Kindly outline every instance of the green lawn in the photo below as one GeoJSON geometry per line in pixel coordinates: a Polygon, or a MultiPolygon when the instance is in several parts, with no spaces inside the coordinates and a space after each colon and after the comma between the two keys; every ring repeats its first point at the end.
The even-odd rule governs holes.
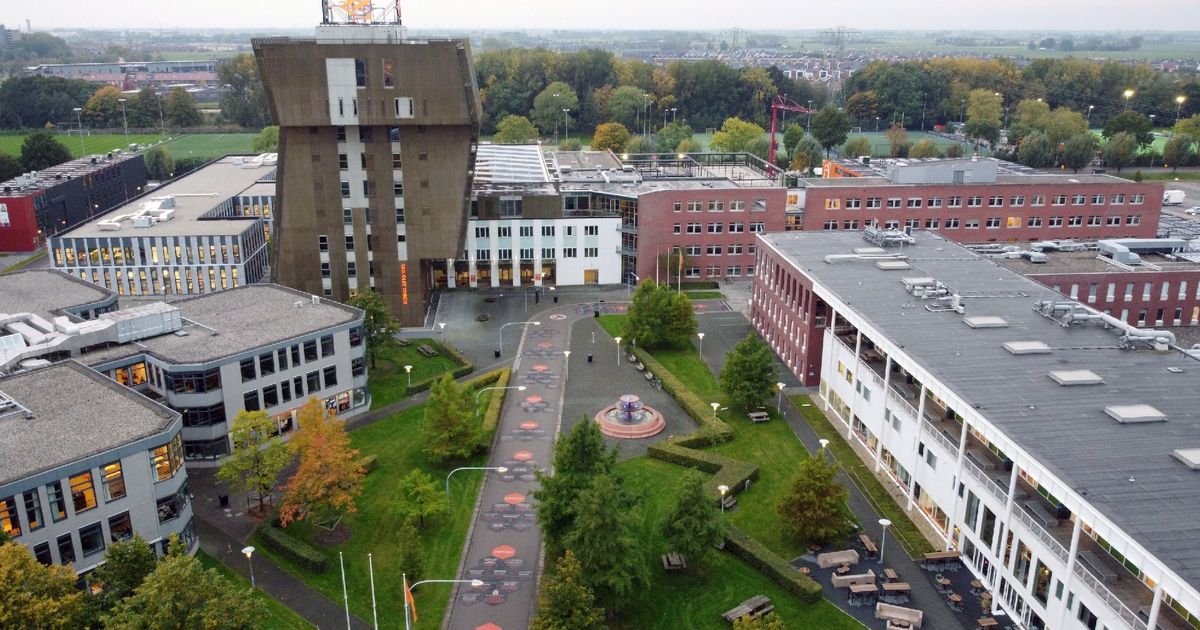
{"type": "MultiPolygon", "coordinates": [[[[1178,180],[1187,181],[1200,181],[1200,172],[1196,171],[1185,171],[1176,173],[1166,172],[1162,172],[1142,173],[1142,179],[1145,180],[1170,182],[1178,180]]],[[[1137,169],[1136,167],[1127,167],[1119,176],[1127,179],[1132,180],[1137,169]]]]}
{"type": "MultiPolygon", "coordinates": [[[[358,511],[343,521],[353,532],[351,539],[338,547],[315,545],[329,557],[329,568],[324,574],[312,574],[287,561],[260,544],[255,545],[287,570],[337,602],[342,602],[342,589],[338,563],[338,550],[343,552],[351,611],[364,619],[371,620],[371,605],[367,553],[373,553],[379,618],[384,627],[401,627],[403,618],[401,576],[393,562],[399,547],[395,534],[402,518],[391,509],[400,498],[394,492],[396,481],[414,467],[419,467],[432,475],[440,485],[453,467],[434,464],[425,457],[419,437],[424,413],[423,404],[351,432],[352,445],[363,455],[377,454],[377,467],[366,479],[364,490],[357,503],[358,511]]],[[[482,477],[479,472],[461,472],[452,478],[450,509],[446,515],[427,519],[422,535],[424,555],[424,578],[450,578],[455,574],[482,477]]],[[[414,591],[420,620],[413,628],[435,629],[440,626],[450,595],[449,585],[425,585],[414,591]]],[[[306,540],[311,540],[313,525],[299,522],[286,531],[306,540]]],[[[486,456],[480,455],[470,461],[456,465],[481,465],[486,456]]]]}
{"type": "Polygon", "coordinates": [[[648,545],[646,561],[651,565],[651,584],[632,597],[619,612],[614,629],[700,629],[727,630],[730,626],[719,615],[750,597],[761,594],[767,596],[789,628],[819,628],[823,630],[862,629],[862,625],[825,600],[810,605],[802,602],[732,554],[714,550],[701,562],[689,561],[689,569],[686,573],[668,574],[662,569],[659,556],[667,550],[661,532],[661,521],[675,501],[679,479],[686,470],[679,466],[642,456],[621,463],[618,467],[625,480],[625,486],[636,499],[644,519],[641,524],[642,534],[648,545]]]}
{"type": "Polygon", "coordinates": [[[209,157],[213,158],[228,154],[248,154],[253,153],[252,142],[257,133],[220,133],[218,134],[192,134],[183,136],[169,142],[166,147],[171,156],[176,159],[191,157],[209,157]]]}
{"type": "MultiPolygon", "coordinates": [[[[725,403],[725,396],[710,371],[698,358],[698,349],[689,343],[688,348],[681,350],[658,350],[653,353],[654,357],[673,373],[687,384],[702,400],[725,403]]],[[[621,336],[627,315],[619,314],[606,314],[599,318],[600,325],[612,336],[621,336]]]]}
{"type": "Polygon", "coordinates": [[[380,408],[407,397],[408,376],[404,370],[404,365],[412,365],[412,382],[417,383],[454,370],[460,367],[450,356],[440,344],[431,339],[412,339],[409,346],[389,348],[378,357],[376,365],[370,367],[369,387],[372,398],[372,408],[380,408]],[[440,352],[435,357],[426,357],[417,350],[421,344],[427,344],[440,352]]]}
{"type": "MultiPolygon", "coordinates": [[[[255,590],[254,597],[266,606],[267,616],[261,619],[259,627],[265,630],[293,630],[314,628],[314,626],[272,597],[261,591],[255,590]]],[[[226,567],[217,560],[200,550],[196,555],[202,566],[208,569],[214,569],[228,580],[243,588],[250,587],[249,583],[245,578],[226,567]]]]}
{"type": "MultiPolygon", "coordinates": [[[[85,155],[101,154],[125,148],[131,143],[142,145],[153,143],[160,140],[160,136],[156,134],[130,134],[127,140],[125,134],[106,134],[84,135],[83,144],[81,149],[80,137],[75,134],[58,133],[55,138],[69,149],[74,157],[85,155]]],[[[26,135],[0,135],[0,153],[19,156],[26,135]]]]}

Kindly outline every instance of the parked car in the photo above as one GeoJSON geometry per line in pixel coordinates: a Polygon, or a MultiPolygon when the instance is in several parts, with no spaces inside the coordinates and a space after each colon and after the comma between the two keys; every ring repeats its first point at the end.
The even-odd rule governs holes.
{"type": "Polygon", "coordinates": [[[1195,215],[1200,214],[1200,206],[1196,206],[1190,208],[1186,210],[1185,211],[1186,214],[1195,215]]]}

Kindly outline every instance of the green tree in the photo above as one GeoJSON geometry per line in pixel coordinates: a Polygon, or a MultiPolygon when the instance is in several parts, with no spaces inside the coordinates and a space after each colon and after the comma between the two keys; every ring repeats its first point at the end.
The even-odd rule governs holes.
{"type": "Polygon", "coordinates": [[[846,113],[831,105],[827,105],[818,112],[812,119],[812,135],[822,146],[828,155],[829,150],[845,142],[851,125],[850,118],[846,113]]]}
{"type": "Polygon", "coordinates": [[[436,481],[428,474],[418,468],[414,468],[406,475],[399,480],[396,485],[397,509],[403,518],[408,521],[417,520],[420,528],[424,528],[424,518],[443,512],[447,508],[446,497],[436,481]]]}
{"type": "Polygon", "coordinates": [[[626,143],[624,153],[631,154],[646,153],[654,151],[656,144],[652,138],[647,138],[643,136],[632,136],[626,143]]]}
{"type": "Polygon", "coordinates": [[[415,526],[409,519],[400,524],[396,532],[396,539],[401,543],[394,559],[393,573],[400,572],[406,575],[410,584],[421,579],[424,574],[425,561],[422,543],[419,532],[415,526]]]}
{"type": "Polygon", "coordinates": [[[774,392],[776,380],[771,349],[755,334],[751,332],[725,356],[725,363],[720,375],[721,388],[726,392],[731,404],[736,408],[744,410],[754,409],[765,405],[774,392]]]}
{"type": "Polygon", "coordinates": [[[223,87],[220,105],[222,119],[248,129],[259,129],[270,124],[272,119],[265,91],[258,73],[258,66],[253,54],[245,53],[236,56],[218,66],[218,81],[223,87]]]}
{"type": "Polygon", "coordinates": [[[961,158],[963,155],[963,146],[957,142],[946,147],[945,152],[945,157],[950,158],[961,158]]]}
{"type": "Polygon", "coordinates": [[[840,155],[845,158],[856,158],[862,156],[872,156],[872,146],[869,137],[858,135],[849,138],[842,146],[840,150],[840,155]]]}
{"type": "Polygon", "coordinates": [[[968,94],[967,119],[964,129],[965,135],[977,143],[986,142],[992,146],[998,144],[1001,128],[1002,101],[1001,96],[988,89],[974,89],[968,94]]]}
{"type": "Polygon", "coordinates": [[[782,143],[786,152],[789,157],[794,155],[795,148],[799,143],[801,139],[805,136],[805,132],[803,126],[794,123],[788,125],[784,131],[783,136],[782,143]]]}
{"type": "Polygon", "coordinates": [[[67,161],[71,159],[70,151],[50,133],[43,131],[37,131],[27,136],[23,142],[21,150],[21,164],[25,171],[41,170],[67,161]]]}
{"type": "Polygon", "coordinates": [[[143,157],[149,179],[162,181],[172,177],[175,169],[175,164],[172,157],[163,146],[159,145],[153,147],[146,151],[143,157]]]}
{"type": "Polygon", "coordinates": [[[544,580],[539,592],[538,609],[532,621],[531,630],[604,630],[608,627],[605,622],[603,610],[596,607],[595,596],[583,579],[583,569],[579,561],[572,552],[568,549],[555,565],[555,572],[544,580]]]}
{"type": "Polygon", "coordinates": [[[56,565],[47,566],[40,564],[23,544],[9,542],[0,544],[0,628],[43,629],[56,629],[71,630],[82,626],[86,612],[83,592],[75,588],[76,576],[70,566],[56,565]]]}
{"type": "Polygon", "coordinates": [[[1103,127],[1102,136],[1110,139],[1120,133],[1128,133],[1133,137],[1139,147],[1149,145],[1153,140],[1153,135],[1151,129],[1151,122],[1148,117],[1138,112],[1130,110],[1121,113],[1109,119],[1103,127]]]}
{"type": "Polygon", "coordinates": [[[911,141],[904,127],[898,124],[893,124],[885,133],[885,137],[888,139],[891,157],[902,157],[907,156],[911,141]]]}
{"type": "Polygon", "coordinates": [[[822,457],[810,457],[802,460],[796,465],[796,474],[786,495],[778,507],[778,511],[784,522],[785,527],[801,542],[825,543],[834,539],[844,532],[843,506],[848,492],[835,478],[837,467],[822,457]]]}
{"type": "Polygon", "coordinates": [[[536,126],[542,130],[556,128],[564,122],[564,116],[563,109],[568,109],[567,122],[579,111],[579,101],[575,91],[567,84],[560,81],[556,81],[551,83],[534,98],[533,107],[530,118],[536,126]]]}
{"type": "Polygon", "coordinates": [[[1118,174],[1125,167],[1133,163],[1138,149],[1138,142],[1133,134],[1126,132],[1119,132],[1112,136],[1103,148],[1102,154],[1106,164],[1117,169],[1118,174]]]}
{"type": "Polygon", "coordinates": [[[108,610],[133,593],[138,586],[156,569],[157,558],[153,549],[139,534],[135,534],[132,538],[112,543],[107,548],[104,562],[92,574],[92,583],[100,585],[104,588],[95,598],[99,609],[108,610]]]}
{"type": "Polygon", "coordinates": [[[999,141],[1001,129],[999,123],[985,120],[969,121],[964,125],[964,134],[977,144],[985,142],[991,146],[995,146],[999,141]]]}
{"type": "Polygon", "coordinates": [[[274,153],[278,151],[279,137],[279,127],[274,125],[263,128],[256,136],[253,141],[252,147],[255,152],[260,153],[274,153]]]}
{"type": "Polygon", "coordinates": [[[627,128],[619,122],[610,122],[599,125],[596,129],[591,145],[591,149],[595,151],[602,151],[609,150],[619,154],[623,151],[630,138],[630,134],[627,128]]]}
{"type": "Polygon", "coordinates": [[[805,136],[800,141],[795,148],[794,152],[790,155],[791,159],[790,169],[794,171],[809,174],[816,168],[821,165],[824,154],[824,149],[818,141],[811,136],[805,136]]]}
{"type": "Polygon", "coordinates": [[[765,132],[763,128],[756,124],[748,122],[736,117],[730,117],[725,120],[720,129],[713,136],[708,147],[713,151],[742,152],[746,150],[751,141],[761,137],[765,132]]]}
{"type": "Polygon", "coordinates": [[[1174,125],[1173,130],[1174,134],[1183,134],[1189,136],[1196,142],[1200,142],[1200,114],[1196,114],[1190,117],[1181,119],[1174,125]]]}
{"type": "Polygon", "coordinates": [[[555,444],[553,460],[553,477],[538,470],[537,477],[541,487],[532,494],[538,501],[537,518],[548,547],[555,550],[562,548],[563,541],[574,527],[577,511],[577,499],[595,477],[613,472],[616,465],[616,450],[608,447],[596,423],[585,417],[581,422],[577,423],[567,435],[555,444]]]}
{"type": "Polygon", "coordinates": [[[19,159],[15,156],[0,153],[0,181],[6,181],[22,174],[24,170],[19,159]]]}
{"type": "Polygon", "coordinates": [[[752,620],[748,615],[734,621],[733,626],[733,630],[786,630],[786,626],[781,618],[773,612],[772,612],[752,620]]]}
{"type": "Polygon", "coordinates": [[[641,346],[648,348],[684,348],[698,329],[690,301],[682,294],[671,290],[669,284],[659,284],[650,279],[641,282],[634,293],[624,331],[626,339],[635,340],[641,346]]]}
{"type": "Polygon", "coordinates": [[[119,100],[124,97],[120,89],[110,85],[105,85],[97,90],[83,106],[82,118],[92,127],[107,128],[122,128],[123,122],[119,100]]]}
{"type": "Polygon", "coordinates": [[[160,102],[154,89],[150,87],[144,87],[126,103],[129,127],[134,128],[144,128],[159,127],[160,102]]]}
{"type": "Polygon", "coordinates": [[[637,515],[632,502],[622,489],[617,478],[610,473],[596,475],[577,499],[578,505],[574,525],[564,541],[567,548],[575,551],[583,570],[584,579],[610,614],[614,613],[620,601],[626,600],[635,590],[648,584],[648,572],[636,526],[637,515]]]}
{"type": "Polygon", "coordinates": [[[195,98],[182,87],[176,87],[171,89],[164,100],[164,112],[167,125],[177,128],[189,128],[198,126],[203,122],[195,98]]]}
{"type": "Polygon", "coordinates": [[[251,493],[257,497],[261,509],[265,504],[265,500],[275,489],[279,475],[292,461],[293,455],[290,446],[275,434],[275,421],[264,411],[239,411],[230,429],[230,436],[233,443],[233,450],[218,469],[217,479],[237,493],[251,493]]]}
{"type": "Polygon", "coordinates": [[[121,601],[104,620],[105,628],[112,630],[143,630],[149,628],[165,628],[195,630],[248,630],[259,627],[267,611],[261,601],[252,596],[251,589],[237,587],[211,569],[205,570],[195,558],[182,553],[166,557],[135,590],[131,596],[121,601]]]}
{"type": "Polygon", "coordinates": [[[363,337],[367,345],[367,352],[372,370],[376,367],[377,358],[389,349],[396,347],[397,342],[395,336],[399,331],[399,324],[392,315],[390,307],[383,295],[373,290],[363,291],[346,301],[349,305],[364,311],[363,337]]]}
{"type": "Polygon", "coordinates": [[[1018,149],[1018,161],[1022,164],[1034,168],[1046,168],[1054,165],[1055,151],[1047,135],[1040,131],[1036,131],[1025,137],[1018,149]]]}
{"type": "Polygon", "coordinates": [[[647,97],[641,88],[626,85],[617,87],[608,98],[607,107],[610,118],[628,129],[636,126],[638,118],[645,113],[646,103],[654,101],[647,97]]]}
{"type": "MultiPolygon", "coordinates": [[[[769,140],[766,136],[759,136],[746,145],[745,151],[765,161],[769,158],[770,145],[769,140]]],[[[784,156],[778,156],[781,160],[784,156]]]]}
{"type": "Polygon", "coordinates": [[[868,121],[879,115],[879,104],[877,94],[872,90],[862,92],[858,92],[852,95],[847,99],[846,106],[847,113],[854,119],[860,121],[868,121]]]}
{"type": "Polygon", "coordinates": [[[718,503],[705,493],[703,485],[706,476],[696,471],[688,471],[679,484],[679,491],[674,506],[666,515],[662,525],[662,530],[667,546],[667,552],[675,551],[694,561],[693,564],[702,561],[708,552],[723,541],[727,531],[727,525],[719,509],[718,503]]]}
{"type": "Polygon", "coordinates": [[[475,415],[471,389],[460,385],[447,373],[431,384],[429,399],[425,410],[422,437],[426,454],[435,461],[460,460],[470,456],[479,448],[480,424],[475,415]]]}
{"type": "Polygon", "coordinates": [[[924,138],[912,145],[908,150],[908,157],[913,158],[934,158],[941,157],[942,154],[936,143],[932,139],[924,138]]]}
{"type": "Polygon", "coordinates": [[[582,143],[578,138],[568,137],[558,144],[558,149],[561,151],[580,151],[583,147],[582,143]]]}
{"type": "Polygon", "coordinates": [[[688,138],[679,142],[679,143],[675,148],[675,152],[681,154],[695,153],[702,152],[703,148],[695,139],[688,138]]]}
{"type": "Polygon", "coordinates": [[[1163,154],[1164,166],[1169,165],[1176,173],[1179,166],[1185,165],[1190,161],[1194,151],[1194,142],[1188,135],[1175,135],[1166,142],[1163,149],[1163,154]]]}
{"type": "Polygon", "coordinates": [[[679,145],[686,140],[691,140],[693,136],[693,129],[684,122],[673,122],[661,128],[657,134],[657,144],[658,151],[663,153],[680,152],[678,149],[679,145]]]}
{"type": "Polygon", "coordinates": [[[504,144],[522,144],[535,142],[539,136],[538,130],[529,119],[523,116],[510,114],[502,119],[497,125],[497,131],[493,138],[493,142],[504,144]]]}
{"type": "Polygon", "coordinates": [[[1071,137],[1065,142],[1062,157],[1064,165],[1076,173],[1095,159],[1097,147],[1096,137],[1090,132],[1086,131],[1071,137]]]}
{"type": "Polygon", "coordinates": [[[73,108],[83,106],[96,90],[95,85],[86,81],[38,75],[12,76],[0,83],[0,127],[11,129],[41,128],[45,125],[68,121],[73,128],[76,120],[73,108]]]}
{"type": "Polygon", "coordinates": [[[1087,131],[1087,124],[1083,115],[1075,111],[1062,107],[1058,107],[1045,119],[1042,128],[1053,146],[1057,147],[1071,137],[1087,131]]]}

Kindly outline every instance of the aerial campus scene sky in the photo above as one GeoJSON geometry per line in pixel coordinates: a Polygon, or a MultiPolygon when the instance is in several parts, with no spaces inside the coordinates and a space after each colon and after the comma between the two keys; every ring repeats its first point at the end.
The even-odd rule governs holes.
{"type": "MultiPolygon", "coordinates": [[[[719,0],[652,2],[638,0],[411,0],[401,3],[404,22],[414,28],[577,29],[701,29],[706,30],[731,28],[785,30],[818,29],[841,25],[862,29],[906,29],[919,30],[976,29],[1036,31],[1043,30],[1166,30],[1200,26],[1200,1],[1150,0],[1134,3],[1123,0],[861,0],[850,3],[801,3],[794,0],[762,0],[748,4],[719,0]]],[[[175,2],[156,0],[61,0],[53,3],[7,3],[0,11],[0,22],[15,25],[31,20],[34,28],[244,28],[248,29],[309,27],[320,18],[320,0],[198,0],[175,2]]]]}

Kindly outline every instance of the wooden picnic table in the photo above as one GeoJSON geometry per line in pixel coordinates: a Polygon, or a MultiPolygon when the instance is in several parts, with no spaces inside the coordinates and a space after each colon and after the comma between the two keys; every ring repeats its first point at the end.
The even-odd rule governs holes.
{"type": "Polygon", "coordinates": [[[662,562],[665,570],[672,571],[683,570],[687,568],[686,561],[683,555],[676,552],[670,552],[662,556],[662,562]]]}
{"type": "Polygon", "coordinates": [[[890,568],[884,568],[884,576],[890,581],[896,581],[898,578],[898,574],[894,569],[890,568]]]}
{"type": "Polygon", "coordinates": [[[961,557],[961,552],[956,550],[931,552],[923,554],[923,560],[928,561],[934,561],[952,559],[956,559],[961,557]]]}
{"type": "Polygon", "coordinates": [[[760,595],[756,595],[722,614],[722,616],[727,622],[732,623],[741,618],[748,617],[755,619],[774,610],[774,607],[766,596],[760,595]]]}
{"type": "Polygon", "coordinates": [[[983,617],[978,620],[978,628],[981,630],[988,628],[993,628],[999,626],[999,622],[995,619],[991,617],[983,617]]]}
{"type": "Polygon", "coordinates": [[[911,585],[906,582],[886,582],[882,585],[882,589],[886,592],[906,592],[911,590],[911,585]]]}
{"type": "Polygon", "coordinates": [[[850,584],[850,592],[854,594],[873,593],[877,592],[878,588],[875,584],[862,583],[850,584]]]}
{"type": "Polygon", "coordinates": [[[750,412],[747,414],[750,420],[755,423],[766,422],[770,419],[769,413],[758,411],[750,412]]]}
{"type": "Polygon", "coordinates": [[[953,602],[957,604],[962,602],[963,600],[962,596],[953,592],[948,595],[948,599],[953,602]]]}
{"type": "Polygon", "coordinates": [[[437,350],[433,349],[432,347],[427,344],[422,344],[418,346],[418,351],[423,355],[427,357],[431,357],[436,356],[439,354],[437,350]]]}

